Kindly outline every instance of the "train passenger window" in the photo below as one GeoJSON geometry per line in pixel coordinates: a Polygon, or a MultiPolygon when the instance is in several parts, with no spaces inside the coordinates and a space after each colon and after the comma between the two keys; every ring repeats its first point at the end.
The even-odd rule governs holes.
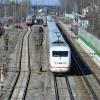
{"type": "Polygon", "coordinates": [[[68,55],[68,51],[52,51],[52,56],[55,57],[67,57],[68,55]]]}

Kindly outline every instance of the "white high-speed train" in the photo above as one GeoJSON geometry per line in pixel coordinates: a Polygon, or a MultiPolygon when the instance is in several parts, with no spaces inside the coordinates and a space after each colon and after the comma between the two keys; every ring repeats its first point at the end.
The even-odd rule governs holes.
{"type": "Polygon", "coordinates": [[[49,68],[51,72],[60,73],[68,72],[70,70],[71,66],[71,52],[70,48],[63,38],[56,24],[56,23],[52,17],[53,16],[48,15],[50,16],[47,16],[47,22],[49,37],[49,65],[50,63],[49,68]]]}

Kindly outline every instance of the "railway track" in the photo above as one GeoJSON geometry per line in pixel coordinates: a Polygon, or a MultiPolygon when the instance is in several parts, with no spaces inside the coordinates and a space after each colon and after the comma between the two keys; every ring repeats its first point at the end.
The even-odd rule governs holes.
{"type": "Polygon", "coordinates": [[[73,45],[69,39],[68,39],[64,33],[64,32],[58,24],[59,29],[60,29],[65,40],[69,45],[71,49],[72,53],[72,57],[74,61],[75,64],[73,65],[72,66],[76,65],[75,66],[75,71],[76,69],[75,73],[76,72],[80,75],[81,74],[87,86],[91,93],[91,94],[95,100],[99,100],[100,98],[99,94],[100,92],[100,81],[93,71],[90,69],[90,65],[89,67],[88,65],[83,59],[80,54],[81,53],[78,53],[77,49],[75,49],[74,45],[73,45]]]}
{"type": "Polygon", "coordinates": [[[77,66],[76,69],[79,74],[81,73],[82,75],[84,80],[85,80],[85,82],[91,92],[91,93],[92,94],[95,100],[99,100],[100,99],[99,93],[100,93],[100,90],[98,89],[99,88],[99,83],[98,82],[99,80],[98,81],[96,76],[94,76],[94,73],[91,73],[92,74],[92,77],[91,76],[87,76],[85,70],[82,68],[85,67],[84,64],[80,65],[80,63],[76,60],[75,56],[72,53],[73,57],[76,62],[77,66]],[[95,83],[92,83],[93,81],[90,80],[96,80],[94,81],[95,83]],[[92,77],[94,77],[92,78],[92,77]],[[78,67],[78,68],[77,67],[78,67]]]}
{"type": "Polygon", "coordinates": [[[65,78],[68,89],[71,100],[74,100],[74,98],[71,88],[67,75],[65,78]]]}
{"type": "Polygon", "coordinates": [[[56,100],[68,100],[66,99],[70,100],[74,100],[74,95],[72,91],[72,89],[70,85],[69,78],[68,80],[68,76],[65,75],[65,76],[54,75],[54,80],[55,92],[56,100]]]}
{"type": "Polygon", "coordinates": [[[58,88],[56,76],[54,74],[54,82],[55,90],[56,100],[60,100],[59,97],[58,88]]]}
{"type": "Polygon", "coordinates": [[[22,40],[20,52],[19,65],[18,75],[17,76],[14,84],[7,100],[25,100],[26,95],[29,82],[31,74],[30,62],[30,58],[29,45],[29,36],[31,32],[31,28],[29,27],[28,26],[27,30],[23,36],[23,39],[22,40]]]}

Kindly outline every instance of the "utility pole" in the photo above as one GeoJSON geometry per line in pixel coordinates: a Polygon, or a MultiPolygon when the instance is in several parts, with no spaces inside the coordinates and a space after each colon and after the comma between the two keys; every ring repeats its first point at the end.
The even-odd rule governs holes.
{"type": "Polygon", "coordinates": [[[44,0],[42,0],[42,5],[44,10],[44,0]]]}
{"type": "Polygon", "coordinates": [[[21,1],[21,24],[22,22],[22,15],[23,17],[22,12],[23,8],[22,5],[23,5],[21,1]]]}
{"type": "Polygon", "coordinates": [[[16,18],[16,2],[18,1],[14,0],[10,0],[11,4],[13,8],[13,26],[15,24],[16,18]]]}
{"type": "Polygon", "coordinates": [[[0,71],[1,75],[0,73],[0,97],[2,97],[4,85],[4,67],[3,62],[4,64],[3,59],[3,55],[2,55],[0,60],[2,64],[0,71]]]}
{"type": "Polygon", "coordinates": [[[14,7],[14,3],[12,4],[13,8],[13,26],[15,22],[15,18],[14,7]]]}
{"type": "Polygon", "coordinates": [[[38,3],[36,1],[36,13],[38,13],[38,3]]]}
{"type": "Polygon", "coordinates": [[[65,1],[65,15],[66,13],[66,0],[65,1]]]}
{"type": "Polygon", "coordinates": [[[7,10],[6,12],[7,8],[6,6],[7,6],[6,1],[5,0],[4,11],[4,15],[6,19],[7,15],[7,10]]]}
{"type": "Polygon", "coordinates": [[[16,22],[16,12],[17,8],[16,10],[17,4],[17,0],[15,0],[15,4],[14,2],[15,8],[14,7],[15,12],[14,10],[15,14],[15,24],[16,22]]]}
{"type": "Polygon", "coordinates": [[[8,50],[8,35],[6,31],[7,25],[7,7],[6,9],[7,4],[7,0],[5,0],[5,4],[4,15],[6,20],[5,27],[5,28],[4,41],[4,50],[8,50]]]}
{"type": "Polygon", "coordinates": [[[27,0],[27,15],[29,15],[30,11],[30,0],[27,0]]]}
{"type": "Polygon", "coordinates": [[[27,16],[29,13],[29,5],[28,2],[29,4],[28,0],[27,1],[27,16]]]}

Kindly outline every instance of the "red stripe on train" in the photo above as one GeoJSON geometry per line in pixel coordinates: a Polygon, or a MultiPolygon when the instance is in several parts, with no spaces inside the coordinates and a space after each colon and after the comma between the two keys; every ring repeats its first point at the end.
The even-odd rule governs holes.
{"type": "Polygon", "coordinates": [[[68,67],[59,67],[49,66],[49,68],[70,68],[68,67]]]}

